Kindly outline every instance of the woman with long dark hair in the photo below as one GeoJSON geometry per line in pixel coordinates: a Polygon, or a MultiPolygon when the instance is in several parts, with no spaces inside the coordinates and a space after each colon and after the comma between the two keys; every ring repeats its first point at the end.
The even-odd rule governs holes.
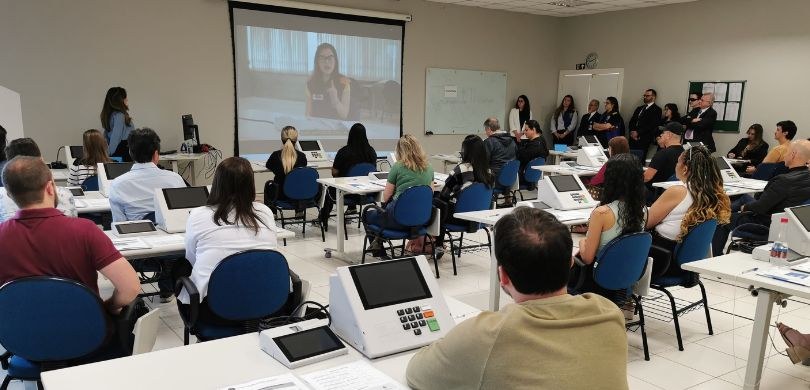
{"type": "Polygon", "coordinates": [[[321,43],[316,50],[313,67],[313,74],[307,82],[307,101],[306,112],[307,116],[323,117],[344,120],[348,119],[350,114],[351,80],[340,73],[338,54],[334,46],[328,43],[321,43]]]}
{"type": "Polygon", "coordinates": [[[6,148],[7,138],[7,132],[5,128],[4,127],[0,125],[0,169],[1,169],[3,165],[2,163],[6,161],[5,146],[6,148]]]}
{"type": "Polygon", "coordinates": [[[112,161],[107,154],[107,144],[105,139],[101,132],[95,129],[90,129],[83,132],[83,154],[82,158],[76,160],[69,168],[69,176],[66,183],[70,186],[80,186],[88,177],[96,175],[97,163],[107,163],[112,161]]]}
{"type": "Polygon", "coordinates": [[[104,135],[108,145],[108,154],[113,157],[119,157],[124,161],[131,161],[127,140],[130,132],[134,129],[134,124],[129,113],[128,99],[126,90],[121,87],[112,87],[107,91],[100,116],[102,128],[105,130],[104,135]]]}
{"type": "Polygon", "coordinates": [[[680,122],[681,115],[678,108],[677,104],[673,103],[666,103],[664,107],[662,114],[663,114],[663,118],[662,123],[667,123],[673,121],[680,122]]]}
{"type": "Polygon", "coordinates": [[[746,172],[747,167],[755,167],[761,163],[767,154],[769,146],[763,139],[763,134],[764,130],[761,124],[755,123],[748,128],[746,136],[739,141],[736,146],[727,153],[727,158],[748,160],[751,161],[743,166],[735,166],[739,172],[746,172]]]}
{"type": "Polygon", "coordinates": [[[573,145],[575,137],[575,131],[579,123],[578,115],[572,95],[565,95],[561,102],[552,115],[550,126],[550,132],[552,136],[552,140],[554,144],[558,144],[573,145]]]}
{"type": "Polygon", "coordinates": [[[625,134],[625,125],[622,117],[619,111],[619,105],[618,100],[612,96],[606,98],[605,103],[605,110],[598,123],[593,123],[593,130],[597,132],[597,137],[604,147],[611,138],[625,134]]]}
{"type": "MultiPolygon", "coordinates": [[[[223,259],[233,254],[252,249],[275,249],[277,245],[273,213],[264,204],[254,201],[256,192],[253,172],[249,161],[240,157],[231,157],[222,161],[216,169],[207,205],[192,210],[188,218],[185,236],[185,256],[191,266],[190,278],[197,287],[200,294],[201,303],[198,317],[207,323],[230,323],[212,313],[208,307],[206,298],[209,279],[213,271],[223,259]]],[[[189,313],[189,295],[184,289],[178,296],[178,308],[183,313],[189,313]]],[[[177,267],[180,274],[187,273],[182,271],[177,267]]]]}
{"type": "Polygon", "coordinates": [[[520,138],[525,123],[529,120],[534,119],[529,100],[526,95],[519,95],[516,101],[514,108],[511,109],[509,115],[509,129],[516,138],[520,138]]]}
{"type": "MultiPolygon", "coordinates": [[[[346,146],[339,149],[335,157],[331,172],[333,177],[344,177],[348,176],[349,170],[354,166],[361,163],[375,164],[377,156],[375,149],[370,144],[367,137],[366,128],[360,123],[355,123],[351,128],[349,132],[346,146]]],[[[326,230],[328,226],[328,221],[335,203],[336,191],[331,186],[324,200],[324,204],[320,211],[319,218],[326,230]]],[[[356,212],[356,206],[352,207],[346,213],[352,213],[356,212]]],[[[359,196],[354,195],[355,199],[360,200],[359,196]]]]}
{"type": "MultiPolygon", "coordinates": [[[[481,183],[492,189],[495,179],[489,168],[489,162],[483,141],[478,135],[467,135],[462,143],[461,150],[461,162],[454,168],[445,181],[445,185],[441,191],[434,199],[434,206],[441,210],[441,231],[446,224],[455,224],[466,225],[466,221],[456,219],[453,215],[458,196],[465,189],[475,183],[481,183]]],[[[444,236],[440,234],[435,237],[435,244],[437,248],[442,248],[444,236]]],[[[441,249],[436,255],[440,257],[444,253],[441,249]]]]}
{"type": "Polygon", "coordinates": [[[532,160],[539,157],[547,158],[549,154],[549,150],[545,140],[542,136],[542,131],[537,120],[529,120],[525,123],[523,134],[527,138],[516,137],[517,146],[516,159],[520,162],[519,173],[519,180],[520,184],[528,184],[531,191],[537,183],[526,183],[523,174],[532,160]]]}
{"type": "MultiPolygon", "coordinates": [[[[654,246],[673,250],[692,227],[707,220],[716,219],[719,225],[729,223],[731,212],[730,200],[724,189],[721,174],[709,150],[703,146],[697,146],[681,153],[676,164],[675,174],[680,183],[666,189],[650,208],[649,217],[646,223],[647,229],[652,229],[654,246]]],[[[663,259],[657,259],[664,254],[652,250],[650,254],[653,258],[653,276],[663,272],[661,264],[669,264],[663,259]]]]}

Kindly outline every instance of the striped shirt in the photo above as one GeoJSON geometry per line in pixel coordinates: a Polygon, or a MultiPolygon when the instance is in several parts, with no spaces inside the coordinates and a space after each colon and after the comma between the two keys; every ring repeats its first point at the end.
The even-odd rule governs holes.
{"type": "Polygon", "coordinates": [[[445,182],[445,185],[440,194],[440,198],[446,201],[454,202],[460,191],[475,183],[475,176],[473,170],[473,166],[469,163],[461,163],[455,167],[445,182]]]}
{"type": "Polygon", "coordinates": [[[96,167],[87,165],[71,165],[69,169],[69,176],[67,180],[67,186],[81,186],[82,184],[88,177],[96,175],[96,167]]]}

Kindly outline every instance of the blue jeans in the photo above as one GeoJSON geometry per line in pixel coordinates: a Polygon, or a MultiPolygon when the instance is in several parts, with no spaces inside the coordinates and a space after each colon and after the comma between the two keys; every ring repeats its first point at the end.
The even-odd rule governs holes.
{"type": "Polygon", "coordinates": [[[392,213],[397,201],[392,199],[384,208],[382,211],[375,209],[369,209],[364,213],[363,219],[366,224],[376,225],[381,227],[384,229],[394,229],[399,230],[408,229],[408,227],[401,225],[394,220],[392,213]]]}

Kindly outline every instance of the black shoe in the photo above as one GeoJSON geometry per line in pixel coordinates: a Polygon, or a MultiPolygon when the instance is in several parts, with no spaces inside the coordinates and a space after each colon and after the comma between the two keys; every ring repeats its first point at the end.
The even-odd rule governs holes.
{"type": "Polygon", "coordinates": [[[358,210],[356,206],[352,207],[347,208],[344,214],[344,215],[348,215],[355,214],[359,211],[358,210]]]}
{"type": "Polygon", "coordinates": [[[159,295],[161,304],[162,303],[168,303],[172,301],[173,299],[173,294],[170,292],[160,292],[159,295]]]}

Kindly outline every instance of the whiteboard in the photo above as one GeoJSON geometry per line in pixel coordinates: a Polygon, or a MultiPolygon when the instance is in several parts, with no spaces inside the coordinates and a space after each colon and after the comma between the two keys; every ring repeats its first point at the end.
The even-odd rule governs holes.
{"type": "Polygon", "coordinates": [[[483,128],[483,123],[487,117],[499,118],[502,128],[505,124],[507,74],[502,72],[493,72],[431,68],[427,68],[426,78],[425,119],[425,131],[437,134],[473,134],[480,133],[483,128]]]}

